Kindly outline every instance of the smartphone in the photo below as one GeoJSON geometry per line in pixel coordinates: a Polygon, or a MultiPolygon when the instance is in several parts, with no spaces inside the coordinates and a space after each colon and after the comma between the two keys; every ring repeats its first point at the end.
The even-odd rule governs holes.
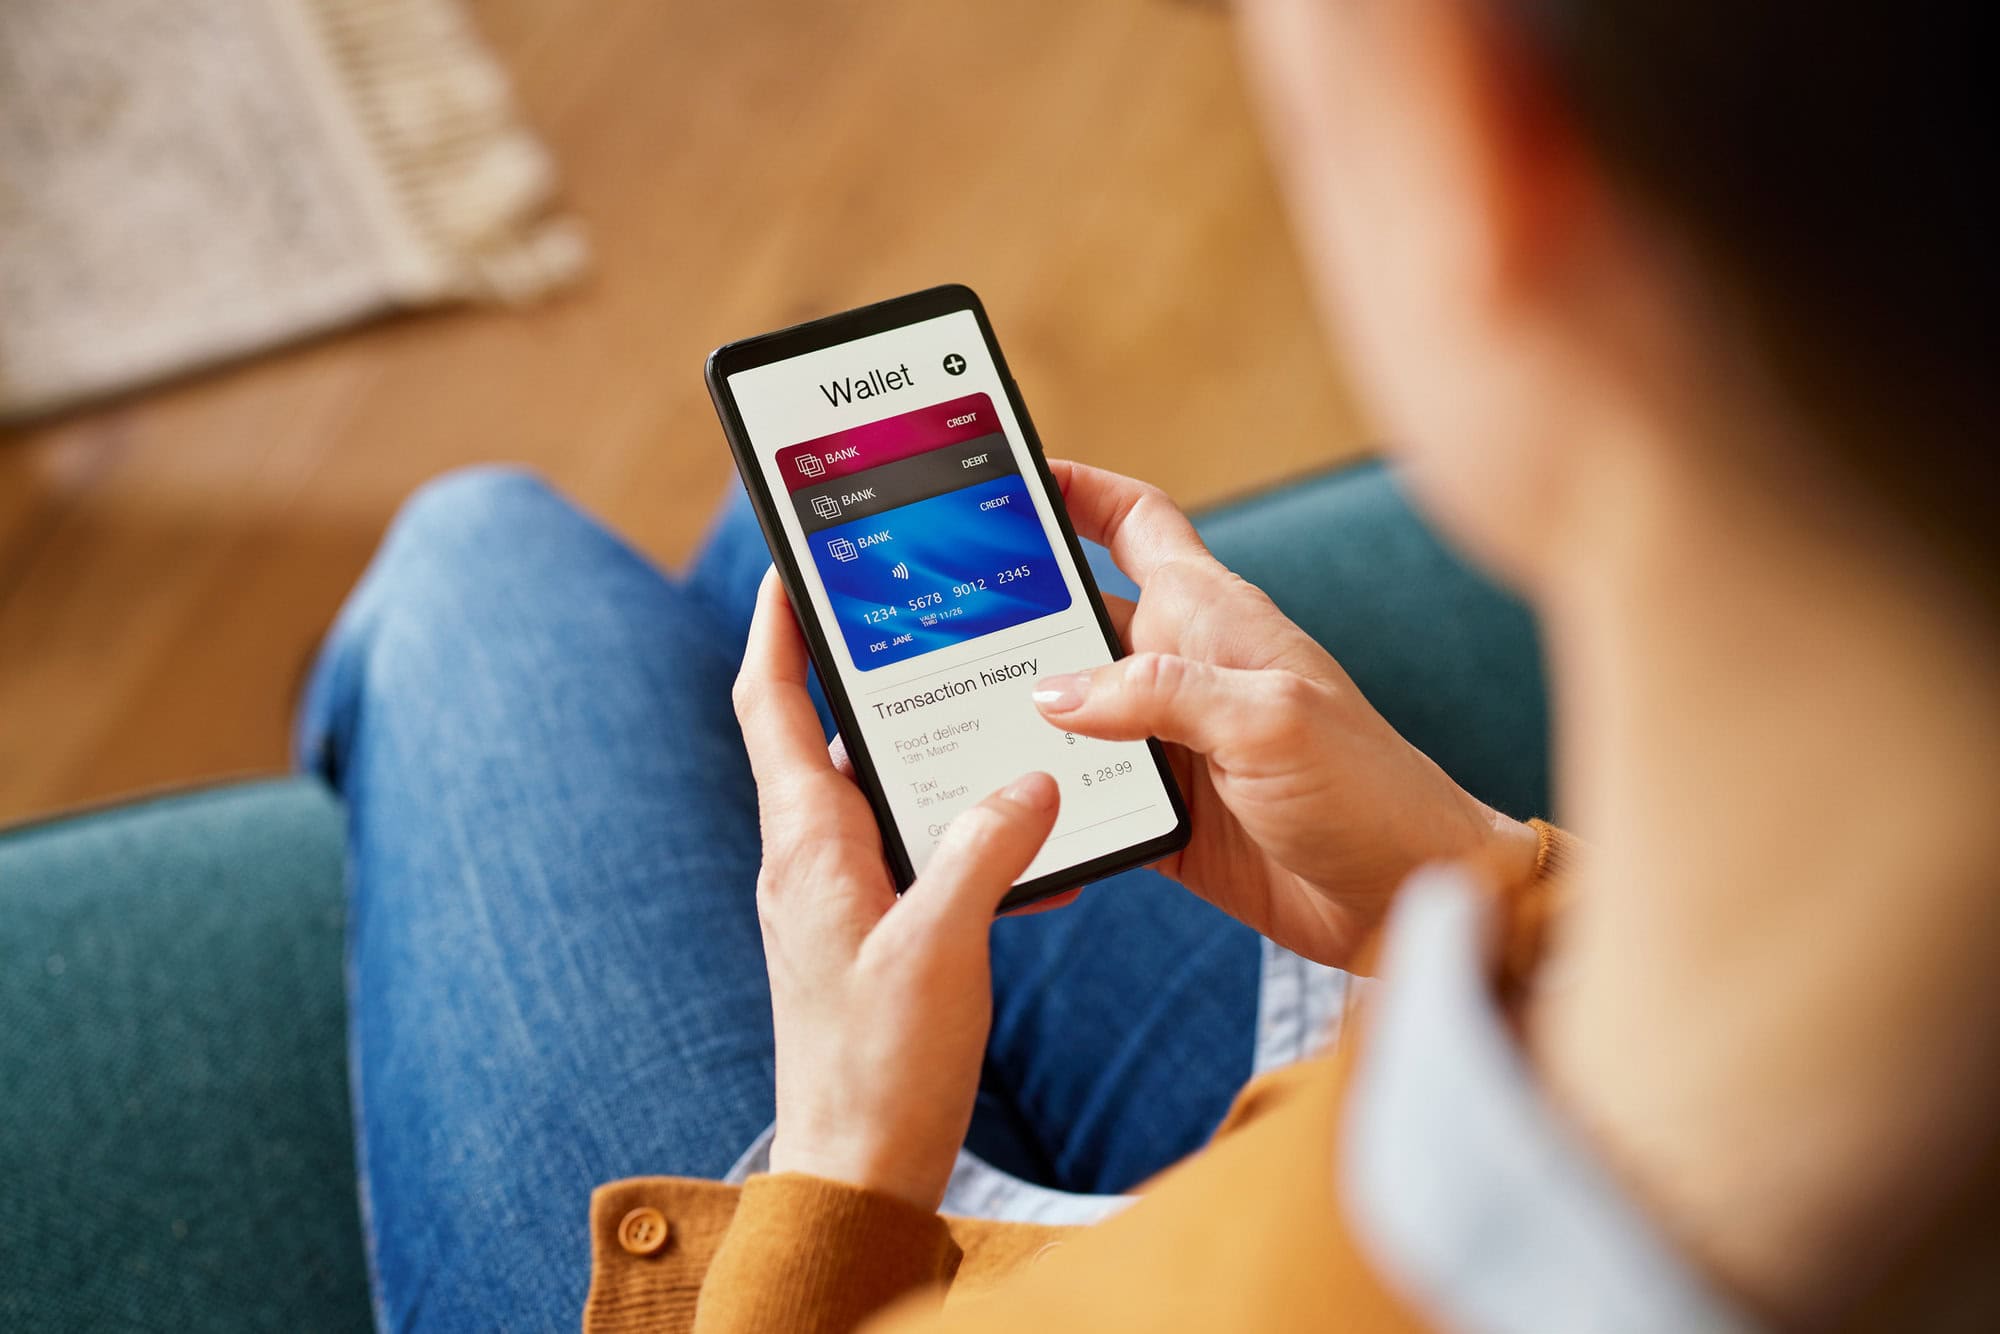
{"type": "Polygon", "coordinates": [[[970,288],[949,284],[722,346],[706,362],[708,387],[862,788],[872,803],[899,889],[915,882],[954,815],[1026,772],[1048,771],[1062,789],[1059,819],[1045,845],[1002,903],[1009,909],[1169,855],[1186,845],[1189,828],[1185,805],[1158,741],[1107,742],[1065,732],[1043,719],[1030,699],[1036,679],[1102,666],[1123,653],[982,304],[970,288]]]}

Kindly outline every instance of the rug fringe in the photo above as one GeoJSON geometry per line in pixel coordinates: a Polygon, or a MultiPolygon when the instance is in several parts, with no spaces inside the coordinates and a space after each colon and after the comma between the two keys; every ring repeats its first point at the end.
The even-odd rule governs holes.
{"type": "Polygon", "coordinates": [[[518,119],[505,73],[485,48],[456,0],[306,0],[306,7],[325,39],[326,51],[348,93],[361,129],[413,229],[434,249],[448,288],[446,295],[517,302],[531,301],[578,278],[589,261],[583,230],[572,220],[547,216],[556,178],[548,154],[518,119]]]}

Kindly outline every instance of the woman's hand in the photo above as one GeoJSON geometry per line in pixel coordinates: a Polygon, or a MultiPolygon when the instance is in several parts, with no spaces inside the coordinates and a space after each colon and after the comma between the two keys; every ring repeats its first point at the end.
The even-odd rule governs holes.
{"type": "Polygon", "coordinates": [[[1040,848],[1056,820],[1059,792],[1048,774],[1030,774],[955,818],[917,884],[899,901],[868,800],[830,757],[806,688],[807,655],[801,633],[775,575],[766,575],[733,697],[758,785],[763,852],[757,900],[772,994],[776,1064],[776,1128],[771,1170],[805,1172],[881,1191],[928,1210],[937,1208],[971,1118],[991,1017],[989,930],[1000,901],[1040,848]]]}
{"type": "Polygon", "coordinates": [[[1133,655],[1084,675],[1039,682],[1034,699],[1048,721],[1066,730],[1104,739],[1162,738],[1189,802],[1193,841],[1158,868],[1290,950],[1321,962],[1344,966],[1383,916],[1393,892],[1417,865],[1473,855],[1495,860],[1502,875],[1532,873],[1537,834],[1476,801],[1377,715],[1333,658],[1279,611],[1266,595],[1219,564],[1184,515],[1158,488],[1087,466],[1055,461],[1051,464],[1079,535],[1102,543],[1142,590],[1138,604],[1106,598],[1133,655]]]}

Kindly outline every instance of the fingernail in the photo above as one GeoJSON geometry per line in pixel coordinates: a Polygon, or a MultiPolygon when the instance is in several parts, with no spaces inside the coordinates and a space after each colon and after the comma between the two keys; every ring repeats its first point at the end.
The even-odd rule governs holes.
{"type": "Polygon", "coordinates": [[[1087,673],[1054,676],[1038,680],[1032,694],[1033,701],[1045,711],[1064,712],[1080,707],[1088,694],[1090,679],[1087,673]]]}
{"type": "Polygon", "coordinates": [[[1003,789],[1002,796],[1038,812],[1055,807],[1058,796],[1058,789],[1054,779],[1046,773],[1036,772],[1024,776],[1016,780],[1003,789]]]}

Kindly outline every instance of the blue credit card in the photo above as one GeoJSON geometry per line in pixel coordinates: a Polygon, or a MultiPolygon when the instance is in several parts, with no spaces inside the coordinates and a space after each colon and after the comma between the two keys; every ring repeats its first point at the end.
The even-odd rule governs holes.
{"type": "Polygon", "coordinates": [[[1021,475],[1011,474],[813,533],[807,540],[842,633],[857,666],[865,672],[1068,609],[1072,598],[1021,475]]]}

